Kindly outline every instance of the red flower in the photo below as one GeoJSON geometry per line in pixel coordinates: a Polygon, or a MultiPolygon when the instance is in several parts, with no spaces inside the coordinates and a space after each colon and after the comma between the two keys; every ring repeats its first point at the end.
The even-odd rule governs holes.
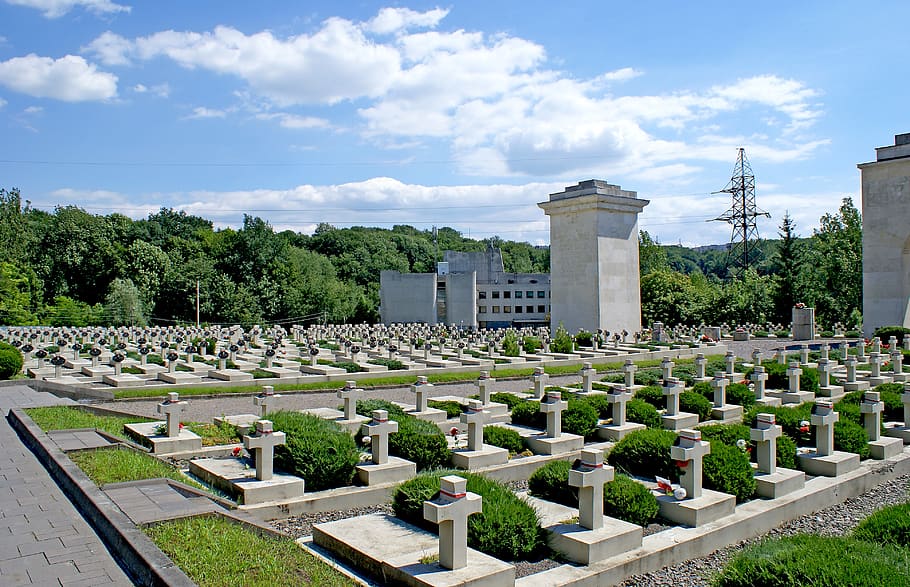
{"type": "Polygon", "coordinates": [[[458,435],[459,431],[457,427],[452,427],[450,430],[450,435],[454,437],[458,435]]]}
{"type": "Polygon", "coordinates": [[[800,425],[799,430],[801,433],[808,433],[810,429],[810,427],[808,426],[801,426],[800,425]]]}
{"type": "Polygon", "coordinates": [[[179,423],[179,428],[180,430],[184,429],[184,425],[183,423],[179,423]]]}
{"type": "Polygon", "coordinates": [[[681,469],[685,469],[688,465],[688,461],[681,461],[678,460],[674,461],[676,466],[681,469]]]}
{"type": "Polygon", "coordinates": [[[235,458],[240,456],[242,452],[242,448],[238,446],[232,449],[232,454],[235,458]]]}

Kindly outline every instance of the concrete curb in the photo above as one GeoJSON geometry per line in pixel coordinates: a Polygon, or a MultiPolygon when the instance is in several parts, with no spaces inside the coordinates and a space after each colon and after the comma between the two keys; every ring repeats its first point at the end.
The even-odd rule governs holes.
{"type": "Polygon", "coordinates": [[[99,535],[121,565],[138,585],[149,586],[192,586],[196,585],[156,545],[119,510],[116,506],[50,439],[31,419],[24,411],[18,408],[12,408],[7,416],[10,425],[19,435],[23,442],[39,459],[62,490],[99,535]]]}

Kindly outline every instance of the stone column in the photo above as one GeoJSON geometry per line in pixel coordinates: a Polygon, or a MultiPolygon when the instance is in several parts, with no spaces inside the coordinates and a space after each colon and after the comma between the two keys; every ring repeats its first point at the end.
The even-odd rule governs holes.
{"type": "Polygon", "coordinates": [[[789,393],[798,393],[800,384],[800,375],[802,374],[802,370],[797,362],[793,361],[790,363],[786,373],[787,373],[789,385],[789,393]]]}
{"type": "Polygon", "coordinates": [[[879,440],[881,427],[881,415],[884,408],[884,404],[880,399],[880,393],[873,391],[865,391],[860,405],[860,410],[862,415],[864,427],[868,435],[869,440],[873,442],[879,440]]]}
{"type": "Polygon", "coordinates": [[[735,365],[736,359],[735,355],[732,351],[728,351],[725,356],[725,364],[726,372],[731,378],[735,372],[735,365]]]}
{"type": "Polygon", "coordinates": [[[705,378],[706,368],[707,362],[708,362],[703,353],[698,353],[694,361],[695,369],[695,376],[696,380],[705,378]]]}
{"type": "Polygon", "coordinates": [[[902,363],[903,359],[903,353],[898,349],[891,352],[892,370],[893,375],[899,375],[903,373],[902,363]]]}
{"type": "Polygon", "coordinates": [[[157,413],[165,415],[166,421],[167,437],[172,438],[179,436],[180,428],[179,416],[184,410],[188,402],[179,400],[179,394],[176,392],[170,392],[167,399],[157,405],[157,413]]]}
{"type": "Polygon", "coordinates": [[[627,389],[632,389],[634,385],[634,375],[637,369],[637,367],[631,359],[626,359],[622,368],[624,376],[624,384],[627,389]]]}
{"type": "Polygon", "coordinates": [[[870,378],[874,378],[882,376],[880,371],[882,362],[882,357],[880,353],[874,351],[869,354],[870,372],[870,378]]]}
{"type": "Polygon", "coordinates": [[[348,421],[356,419],[356,405],[357,401],[363,394],[363,389],[356,388],[356,381],[346,381],[344,387],[337,392],[337,397],[343,400],[344,412],[344,419],[348,421]]]}
{"type": "Polygon", "coordinates": [[[286,433],[273,431],[273,422],[266,420],[258,420],[255,424],[255,435],[244,435],[243,440],[244,447],[249,451],[254,453],[254,458],[256,466],[256,480],[267,481],[273,478],[273,468],[274,446],[286,444],[286,433]]]}
{"type": "Polygon", "coordinates": [[[428,521],[439,525],[439,565],[450,570],[456,570],[467,566],[467,520],[470,515],[482,512],[482,497],[466,491],[466,479],[453,475],[440,478],[440,493],[436,499],[424,502],[424,518],[428,521]]]}
{"type": "Polygon", "coordinates": [[[829,355],[830,347],[828,343],[822,343],[820,346],[820,358],[823,359],[829,359],[829,355]]]}
{"type": "Polygon", "coordinates": [[[604,484],[613,480],[614,476],[613,468],[603,463],[603,451],[598,449],[582,449],[581,457],[569,472],[569,486],[578,488],[579,506],[579,525],[590,530],[595,530],[603,527],[603,502],[604,484]]]}
{"type": "Polygon", "coordinates": [[[810,424],[816,427],[816,454],[819,456],[830,456],[834,450],[834,425],[839,419],[839,413],[833,410],[833,403],[827,400],[816,400],[810,419],[810,424]]]}
{"type": "Polygon", "coordinates": [[[626,389],[614,388],[606,396],[608,402],[612,404],[612,424],[616,426],[622,426],[626,424],[626,403],[632,399],[632,393],[626,389]]]}
{"type": "Polygon", "coordinates": [[[684,387],[678,379],[673,378],[663,381],[662,391],[667,400],[666,416],[676,416],[679,412],[679,395],[684,391],[684,387]]]}
{"type": "Polygon", "coordinates": [[[726,403],[726,388],[729,383],[725,373],[721,371],[717,371],[711,382],[711,385],[714,390],[714,395],[713,408],[722,408],[726,403]]]}
{"type": "Polygon", "coordinates": [[[545,390],[548,382],[549,376],[545,371],[543,367],[536,367],[534,372],[531,377],[532,384],[535,398],[539,400],[543,399],[546,393],[545,390]]]}
{"type": "Polygon", "coordinates": [[[704,456],[710,454],[710,443],[701,440],[701,431],[685,429],[680,431],[675,444],[671,448],[671,458],[681,464],[680,485],[686,492],[686,499],[696,499],[702,496],[702,480],[703,460],[704,456]]]}
{"type": "Polygon", "coordinates": [[[551,391],[546,394],[546,400],[540,403],[540,412],[546,414],[546,437],[551,438],[557,438],[561,437],[561,414],[568,406],[568,402],[561,399],[561,393],[557,391],[551,391]]]}
{"type": "Polygon", "coordinates": [[[675,363],[668,358],[664,357],[660,364],[661,369],[662,373],[662,379],[665,380],[672,378],[672,371],[675,363]]]}
{"type": "Polygon", "coordinates": [[[757,400],[760,400],[764,398],[765,387],[765,383],[768,378],[768,376],[764,369],[764,367],[759,364],[759,365],[754,366],[752,375],[750,377],[754,385],[754,392],[757,400]]]}
{"type": "Polygon", "coordinates": [[[802,365],[807,365],[809,361],[809,349],[808,345],[804,344],[800,348],[800,359],[799,363],[802,367],[802,365]]]}
{"type": "Polygon", "coordinates": [[[260,417],[264,419],[269,410],[269,406],[274,404],[275,399],[282,396],[274,394],[274,386],[263,386],[262,392],[253,398],[254,405],[260,407],[260,417]]]}
{"type": "Polygon", "coordinates": [[[416,394],[416,412],[423,412],[427,411],[427,395],[431,390],[433,386],[432,384],[428,383],[426,376],[418,376],[416,383],[411,385],[411,392],[416,394]]]}
{"type": "Polygon", "coordinates": [[[398,432],[398,422],[388,419],[388,414],[386,410],[374,410],[372,413],[372,418],[371,422],[361,425],[361,433],[365,436],[369,436],[371,449],[372,463],[376,465],[387,464],[389,456],[388,442],[390,434],[398,432]]]}
{"type": "Polygon", "coordinates": [[[460,414],[460,423],[467,424],[468,436],[468,450],[473,451],[480,451],[484,450],[483,435],[484,424],[486,420],[487,414],[483,409],[481,402],[477,400],[469,400],[467,412],[460,414]]]}
{"type": "Polygon", "coordinates": [[[490,377],[489,371],[481,371],[478,380],[474,383],[478,387],[480,400],[482,405],[486,406],[490,404],[491,388],[493,383],[495,383],[496,379],[490,377]]]}
{"type": "Polygon", "coordinates": [[[846,368],[846,383],[856,383],[856,374],[857,358],[853,356],[847,356],[844,361],[844,364],[846,368]]]}
{"type": "Polygon", "coordinates": [[[777,438],[782,435],[782,427],[775,423],[776,419],[774,414],[760,413],[757,416],[757,423],[755,428],[751,429],[750,434],[750,439],[757,443],[757,455],[758,470],[763,473],[772,474],[776,473],[776,448],[777,438]]]}
{"type": "Polygon", "coordinates": [[[592,363],[588,362],[585,362],[581,371],[582,379],[582,392],[587,394],[593,392],[593,382],[596,377],[596,370],[592,367],[592,363]]]}
{"type": "Polygon", "coordinates": [[[819,388],[826,388],[830,386],[830,374],[833,367],[828,358],[820,358],[818,361],[817,371],[819,376],[819,388]]]}

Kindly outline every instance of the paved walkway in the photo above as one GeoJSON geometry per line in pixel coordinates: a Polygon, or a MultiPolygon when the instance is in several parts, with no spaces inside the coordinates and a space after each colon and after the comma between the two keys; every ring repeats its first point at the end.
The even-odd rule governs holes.
{"type": "Polygon", "coordinates": [[[0,410],[4,416],[0,422],[0,555],[0,586],[11,587],[22,585],[65,586],[129,585],[133,584],[116,563],[100,539],[63,493],[36,457],[21,441],[5,417],[10,408],[39,406],[73,403],[46,393],[39,393],[24,385],[0,388],[0,410]]]}

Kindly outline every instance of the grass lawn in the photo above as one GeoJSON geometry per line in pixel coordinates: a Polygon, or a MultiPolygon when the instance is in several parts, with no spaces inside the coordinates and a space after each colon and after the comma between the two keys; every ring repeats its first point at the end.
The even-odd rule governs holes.
{"type": "Polygon", "coordinates": [[[96,428],[125,439],[123,427],[127,423],[146,422],[151,420],[140,417],[123,417],[103,415],[98,415],[76,408],[68,406],[55,406],[51,407],[28,408],[25,411],[40,428],[45,431],[85,428],[96,428]]]}
{"type": "Polygon", "coordinates": [[[203,446],[209,446],[233,444],[239,443],[241,440],[236,427],[227,423],[220,425],[195,422],[185,423],[185,427],[202,438],[202,442],[203,446]]]}
{"type": "Polygon", "coordinates": [[[147,454],[127,449],[98,449],[100,450],[78,452],[69,454],[70,459],[85,472],[88,477],[100,487],[106,484],[157,478],[170,478],[204,490],[209,489],[182,474],[178,469],[147,454]]]}
{"type": "Polygon", "coordinates": [[[298,585],[341,586],[354,585],[347,578],[300,548],[293,540],[265,537],[249,529],[216,516],[205,516],[171,521],[144,528],[145,533],[200,587],[298,585]]]}

